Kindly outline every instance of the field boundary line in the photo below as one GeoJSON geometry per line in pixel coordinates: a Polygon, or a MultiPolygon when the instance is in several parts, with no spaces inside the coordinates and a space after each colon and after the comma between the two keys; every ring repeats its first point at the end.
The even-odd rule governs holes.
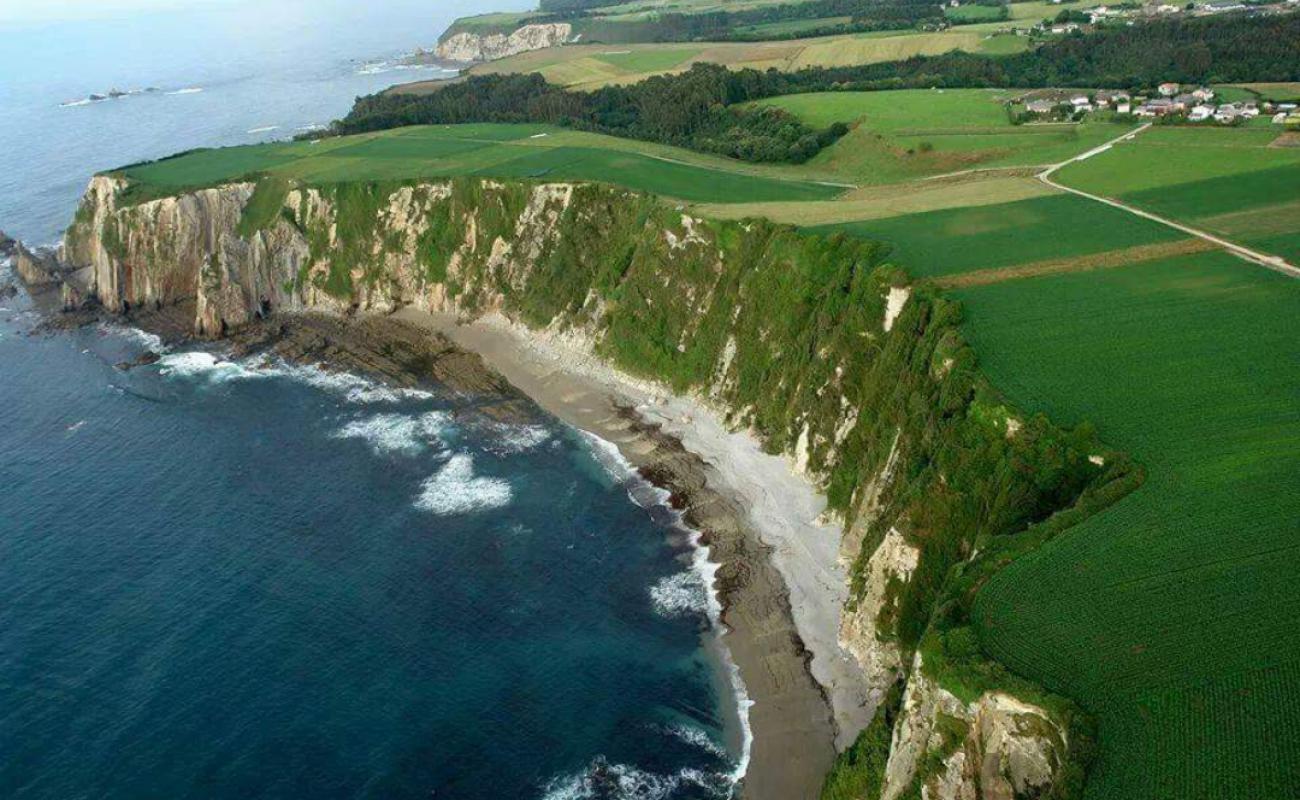
{"type": "Polygon", "coordinates": [[[1051,166],[1039,174],[1037,178],[1050,186],[1116,208],[1175,229],[1209,242],[1242,259],[1294,278],[1300,278],[1300,267],[1291,264],[1279,256],[1263,253],[1232,242],[1207,232],[1138,208],[1114,199],[1094,194],[1053,181],[1051,176],[1060,169],[1070,164],[1085,160],[1108,150],[1116,143],[1133,138],[1152,127],[1153,123],[1146,123],[1134,130],[1125,133],[1080,155],[1051,166]]]}
{"type": "Polygon", "coordinates": [[[1040,261],[1006,267],[990,268],[934,278],[936,284],[945,289],[969,288],[990,285],[1014,280],[1091,271],[1121,268],[1164,258],[1210,251],[1216,248],[1212,244],[1196,238],[1189,238],[1176,241],[1142,245],[1081,256],[1040,261]]]}

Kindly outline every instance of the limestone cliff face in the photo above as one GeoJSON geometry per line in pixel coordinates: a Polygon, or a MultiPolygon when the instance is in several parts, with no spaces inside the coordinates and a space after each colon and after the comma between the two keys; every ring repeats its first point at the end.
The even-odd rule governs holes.
{"type": "Polygon", "coordinates": [[[896,800],[919,786],[921,800],[1016,800],[1046,796],[1064,764],[1067,752],[1066,735],[1044,710],[1003,693],[987,692],[974,701],[966,704],[925,676],[919,654],[914,663],[899,720],[896,724],[880,800],[896,800]]]}
{"type": "Polygon", "coordinates": [[[568,23],[547,23],[525,25],[508,34],[480,34],[465,32],[454,33],[438,44],[436,52],[440,59],[457,62],[479,62],[500,59],[526,52],[562,45],[573,41],[572,25],[568,23]]]}
{"type": "MultiPolygon", "coordinates": [[[[842,617],[841,641],[866,674],[873,705],[900,680],[908,684],[894,731],[881,797],[894,800],[919,781],[923,798],[958,800],[1028,797],[1053,782],[1066,755],[1064,733],[1047,712],[995,691],[965,704],[924,673],[900,626],[906,601],[927,614],[919,576],[929,566],[912,511],[920,494],[957,491],[922,448],[969,403],[970,390],[956,385],[956,315],[944,316],[943,302],[907,284],[905,274],[879,264],[872,244],[853,239],[811,237],[770,223],[705,221],[637,193],[599,185],[503,183],[478,179],[313,186],[237,183],[136,203],[123,180],[103,175],[92,180],[63,247],[65,302],[96,300],[115,311],[194,300],[196,334],[218,338],[274,310],[388,311],[406,306],[473,317],[494,311],[534,328],[572,336],[618,366],[671,384],[721,409],[736,428],[749,428],[829,492],[846,492],[851,516],[841,557],[858,565],[850,606],[842,617]],[[935,410],[915,399],[933,392],[935,410]]],[[[981,434],[998,447],[1014,446],[1000,424],[981,434]]]]}

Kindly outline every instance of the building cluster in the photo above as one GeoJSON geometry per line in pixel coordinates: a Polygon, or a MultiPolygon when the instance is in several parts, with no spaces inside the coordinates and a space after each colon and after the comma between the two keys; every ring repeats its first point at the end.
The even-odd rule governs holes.
{"type": "Polygon", "coordinates": [[[1248,121],[1263,114],[1269,116],[1274,123],[1290,125],[1300,123],[1300,114],[1295,103],[1280,103],[1251,101],[1215,103],[1216,94],[1212,89],[1200,87],[1187,91],[1178,83],[1163,83],[1158,87],[1156,97],[1135,96],[1123,91],[1098,91],[1092,94],[1063,92],[1041,93],[1023,103],[1025,112],[1036,117],[1068,118],[1078,119],[1087,114],[1104,111],[1150,119],[1171,117],[1193,122],[1213,121],[1226,124],[1248,121]]]}

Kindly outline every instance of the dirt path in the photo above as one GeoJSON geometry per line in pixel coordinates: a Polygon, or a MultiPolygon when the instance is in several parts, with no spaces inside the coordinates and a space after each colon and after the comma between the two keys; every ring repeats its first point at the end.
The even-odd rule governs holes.
{"type": "Polygon", "coordinates": [[[1054,188],[1120,209],[1143,218],[1165,225],[1215,245],[1245,260],[1292,277],[1300,278],[1300,268],[1277,256],[1264,253],[1239,245],[1204,231],[1146,211],[1116,200],[1077,189],[1052,180],[1052,175],[1064,166],[1087,159],[1108,150],[1115,144],[1135,137],[1151,127],[1153,123],[1146,123],[1135,130],[1128,132],[1082,154],[1048,168],[1038,175],[1039,180],[1054,188]]]}

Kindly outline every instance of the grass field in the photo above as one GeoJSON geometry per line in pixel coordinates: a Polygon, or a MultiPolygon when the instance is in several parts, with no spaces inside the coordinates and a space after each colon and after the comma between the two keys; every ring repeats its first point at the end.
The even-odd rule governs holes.
{"type": "Polygon", "coordinates": [[[1123,129],[1107,122],[1047,125],[1011,125],[1004,104],[1015,95],[1008,90],[987,89],[907,90],[884,92],[840,92],[794,95],[761,102],[785,109],[816,126],[838,121],[858,123],[849,135],[814,158],[809,166],[859,184],[890,183],[970,169],[1044,165],[1060,162],[1119,135],[1123,129]]]}
{"type": "Polygon", "coordinates": [[[944,10],[945,17],[955,23],[977,23],[1004,20],[1002,7],[969,4],[955,7],[947,6],[944,10]]]}
{"type": "Polygon", "coordinates": [[[1273,253],[1294,262],[1300,259],[1300,211],[1294,202],[1300,195],[1300,148],[1270,146],[1281,133],[1274,127],[1235,128],[1155,128],[1094,157],[1062,169],[1056,176],[1063,184],[1120,199],[1131,204],[1222,235],[1240,243],[1273,253]]]}
{"type": "Polygon", "coordinates": [[[266,173],[311,183],[472,175],[550,180],[583,180],[621,184],[633,189],[693,202],[751,202],[829,199],[845,190],[808,181],[786,179],[773,171],[663,146],[540,126],[484,125],[407,128],[311,143],[278,143],[202,151],[123,170],[130,179],[162,192],[207,185],[255,173],[266,173]]]}
{"type": "Polygon", "coordinates": [[[734,68],[776,69],[788,70],[811,66],[840,66],[896,60],[918,55],[938,55],[955,49],[996,54],[1015,53],[1028,47],[1027,38],[1012,36],[993,36],[986,32],[960,27],[940,32],[885,32],[841,35],[784,41],[684,44],[573,45],[530,52],[472,67],[471,74],[539,72],[553,83],[587,89],[609,84],[638,82],[648,76],[685,70],[697,62],[719,63],[734,68]],[[610,53],[630,56],[621,63],[609,63],[610,53]]]}
{"type": "Polygon", "coordinates": [[[820,232],[842,231],[891,244],[890,260],[917,275],[936,277],[1066,257],[1079,256],[1187,238],[1176,230],[1145,221],[1125,212],[1072,195],[1056,194],[1019,201],[930,211],[816,228],[820,232]]]}

